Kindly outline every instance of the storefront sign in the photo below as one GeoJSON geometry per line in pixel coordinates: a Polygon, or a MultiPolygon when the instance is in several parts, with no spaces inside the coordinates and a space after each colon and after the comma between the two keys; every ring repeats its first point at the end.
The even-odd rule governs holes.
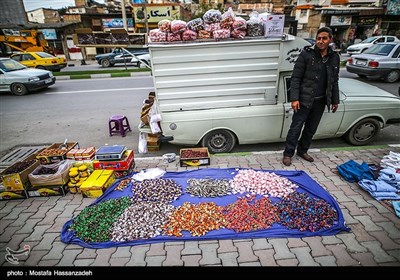
{"type": "Polygon", "coordinates": [[[161,20],[166,19],[170,20],[179,19],[180,15],[180,6],[170,6],[172,5],[164,6],[148,6],[147,4],[146,9],[146,14],[142,6],[134,6],[133,9],[133,13],[135,18],[135,22],[138,23],[144,23],[146,15],[147,15],[147,21],[150,23],[157,23],[161,20]]]}
{"type": "Polygon", "coordinates": [[[359,18],[359,23],[357,24],[362,25],[374,25],[376,22],[376,18],[374,17],[366,17],[364,18],[359,18]]]}
{"type": "Polygon", "coordinates": [[[41,29],[41,30],[43,34],[45,39],[48,40],[57,40],[57,35],[55,29],[41,29]]]}
{"type": "Polygon", "coordinates": [[[297,2],[297,6],[309,5],[320,6],[330,6],[331,2],[330,0],[298,0],[297,2]]]}
{"type": "MultiPolygon", "coordinates": [[[[103,28],[124,28],[123,19],[121,18],[108,18],[106,19],[102,19],[102,24],[103,28]]],[[[133,27],[133,19],[131,18],[127,18],[127,26],[129,27],[133,27]]]]}
{"type": "Polygon", "coordinates": [[[330,26],[346,26],[351,25],[352,20],[352,16],[348,15],[344,16],[333,16],[332,14],[331,19],[330,26]]]}

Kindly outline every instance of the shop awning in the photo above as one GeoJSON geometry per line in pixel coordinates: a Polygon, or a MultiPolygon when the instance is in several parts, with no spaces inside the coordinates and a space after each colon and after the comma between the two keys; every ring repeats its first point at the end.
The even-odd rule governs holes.
{"type": "Polygon", "coordinates": [[[314,10],[320,10],[322,15],[341,15],[346,14],[353,15],[351,14],[363,16],[376,15],[382,15],[384,14],[384,10],[383,8],[371,7],[324,7],[322,8],[317,8],[314,10]]]}

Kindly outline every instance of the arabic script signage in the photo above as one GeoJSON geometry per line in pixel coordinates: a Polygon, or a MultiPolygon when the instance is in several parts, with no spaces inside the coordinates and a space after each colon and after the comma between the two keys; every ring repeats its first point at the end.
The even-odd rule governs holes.
{"type": "Polygon", "coordinates": [[[147,4],[146,8],[146,12],[145,14],[144,9],[142,6],[137,7],[133,6],[133,12],[135,19],[135,23],[144,23],[145,21],[146,14],[147,14],[147,21],[150,23],[157,23],[161,20],[166,19],[170,20],[179,19],[180,17],[180,6],[148,6],[147,4]]]}

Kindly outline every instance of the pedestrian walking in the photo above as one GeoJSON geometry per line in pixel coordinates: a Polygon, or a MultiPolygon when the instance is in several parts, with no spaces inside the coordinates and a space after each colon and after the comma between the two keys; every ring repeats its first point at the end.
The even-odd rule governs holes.
{"type": "Polygon", "coordinates": [[[291,125],[286,138],[285,147],[283,160],[283,164],[287,166],[291,165],[291,159],[297,149],[297,155],[309,162],[313,162],[315,160],[307,153],[324,111],[325,107],[335,113],[338,108],[339,100],[339,92],[338,85],[340,56],[329,47],[333,37],[332,31],[329,27],[322,27],[317,31],[316,42],[315,46],[306,46],[299,56],[295,64],[291,79],[291,85],[290,96],[291,106],[294,111],[291,125]]]}

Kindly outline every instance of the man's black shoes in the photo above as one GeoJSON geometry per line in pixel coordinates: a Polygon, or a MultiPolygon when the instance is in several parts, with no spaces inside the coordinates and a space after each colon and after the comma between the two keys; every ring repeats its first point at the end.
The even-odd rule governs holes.
{"type": "Polygon", "coordinates": [[[298,156],[309,162],[314,162],[313,156],[312,158],[309,154],[305,153],[303,154],[297,154],[297,156],[298,156]]]}
{"type": "Polygon", "coordinates": [[[282,162],[285,166],[290,166],[291,164],[291,157],[288,156],[284,156],[282,162]]]}

